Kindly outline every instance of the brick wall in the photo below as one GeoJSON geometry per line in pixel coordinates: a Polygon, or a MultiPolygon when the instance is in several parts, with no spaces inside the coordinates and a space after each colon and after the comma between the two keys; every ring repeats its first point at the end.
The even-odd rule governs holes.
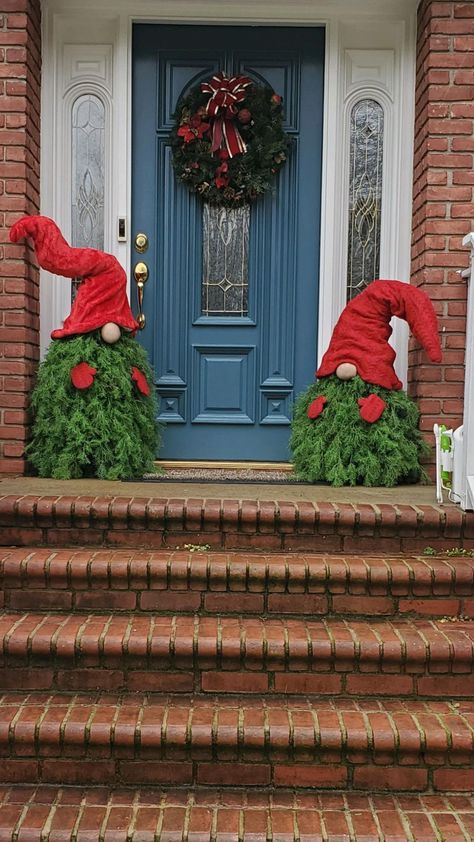
{"type": "Polygon", "coordinates": [[[463,236],[474,228],[474,154],[474,2],[437,2],[422,0],[418,9],[418,37],[416,105],[412,261],[412,283],[423,288],[430,296],[437,312],[442,333],[443,361],[441,367],[428,364],[426,356],[413,340],[410,347],[409,364],[410,392],[418,401],[422,414],[421,425],[430,441],[433,423],[440,419],[449,426],[458,426],[462,421],[464,374],[466,297],[466,283],[457,272],[468,265],[469,253],[462,245],[463,236]]]}
{"type": "MultiPolygon", "coordinates": [[[[424,288],[433,300],[443,332],[443,366],[429,365],[425,355],[412,340],[409,356],[410,393],[418,400],[422,415],[421,423],[429,438],[433,422],[441,418],[449,425],[457,426],[462,420],[465,336],[466,286],[457,273],[468,264],[468,253],[461,245],[463,235],[474,227],[474,141],[474,3],[421,1],[418,11],[418,46],[416,106],[412,282],[424,288]]],[[[0,124],[4,142],[0,149],[0,258],[2,262],[0,292],[0,473],[22,473],[25,466],[23,450],[28,428],[27,402],[38,357],[39,331],[39,300],[38,275],[32,252],[22,244],[14,246],[8,243],[8,228],[22,214],[39,212],[40,0],[3,0],[0,13],[0,124]]]]}
{"type": "Polygon", "coordinates": [[[40,0],[2,0],[0,15],[0,128],[2,139],[0,149],[0,257],[2,268],[0,279],[0,473],[22,473],[25,467],[24,446],[28,428],[27,405],[39,352],[39,295],[38,274],[32,253],[23,244],[13,245],[8,242],[8,231],[14,221],[25,213],[33,214],[39,211],[40,88],[41,58],[40,0]]]}

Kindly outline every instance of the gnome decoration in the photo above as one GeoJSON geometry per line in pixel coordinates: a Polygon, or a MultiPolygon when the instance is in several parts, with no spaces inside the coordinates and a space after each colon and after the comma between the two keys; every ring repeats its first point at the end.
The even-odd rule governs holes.
{"type": "Polygon", "coordinates": [[[394,280],[376,280],[346,306],[334,329],[330,344],[316,373],[318,380],[299,397],[295,405],[291,442],[295,470],[299,477],[311,482],[326,481],[335,486],[351,485],[388,486],[425,479],[425,475],[420,463],[420,456],[429,451],[418,429],[419,412],[415,403],[402,389],[402,385],[393,368],[395,353],[388,343],[391,333],[390,319],[395,316],[406,320],[415,336],[433,362],[441,362],[441,351],[435,312],[428,296],[416,287],[394,280]]]}
{"type": "Polygon", "coordinates": [[[40,476],[64,479],[92,476],[104,479],[139,477],[152,468],[158,442],[152,373],[144,350],[134,338],[138,325],[132,314],[126,294],[126,274],[115,257],[95,249],[70,247],[53,221],[45,216],[28,216],[19,220],[9,232],[12,243],[28,237],[32,239],[39,265],[50,272],[70,278],[82,278],[70,315],[65,320],[62,328],[54,330],[51,335],[53,340],[39,369],[37,383],[30,400],[33,417],[32,439],[27,448],[28,457],[40,476]]]}

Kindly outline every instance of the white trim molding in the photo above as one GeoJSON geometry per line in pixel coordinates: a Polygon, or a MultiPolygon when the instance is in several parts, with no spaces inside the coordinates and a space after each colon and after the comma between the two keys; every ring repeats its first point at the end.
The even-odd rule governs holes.
{"type": "MultiPolygon", "coordinates": [[[[384,133],[380,259],[380,278],[408,281],[410,276],[411,211],[413,152],[415,44],[415,22],[410,16],[400,20],[386,20],[382,15],[380,20],[365,21],[345,19],[338,27],[337,41],[332,48],[339,66],[339,83],[333,72],[333,83],[327,86],[327,109],[335,102],[335,116],[331,122],[330,134],[325,145],[324,176],[327,192],[332,195],[331,205],[323,203],[321,279],[328,273],[333,280],[331,292],[323,287],[320,305],[319,359],[328,346],[335,322],[346,303],[348,228],[350,115],[353,105],[362,99],[373,98],[384,108],[384,133]],[[330,143],[330,137],[338,140],[330,143]]],[[[396,364],[397,374],[406,383],[408,352],[408,328],[404,322],[394,319],[392,343],[397,353],[396,364]]]]}
{"type": "MultiPolygon", "coordinates": [[[[105,101],[108,118],[108,168],[105,203],[105,246],[128,268],[130,257],[130,242],[117,242],[116,217],[131,218],[131,35],[133,22],[168,23],[253,24],[325,26],[326,38],[323,165],[321,208],[320,286],[318,361],[327,347],[335,323],[345,303],[348,205],[348,112],[354,98],[370,92],[382,103],[386,114],[380,266],[380,276],[409,281],[410,263],[412,164],[414,116],[415,30],[417,0],[283,0],[231,0],[227,2],[182,0],[66,0],[43,0],[42,170],[41,175],[41,212],[54,218],[68,237],[70,229],[70,141],[68,130],[72,91],[96,93],[105,101]]],[[[51,284],[45,276],[41,292],[41,329],[43,350],[51,332],[69,312],[68,287],[59,281],[51,284]]],[[[394,333],[398,374],[405,380],[407,367],[406,332],[399,321],[394,333]]]]}
{"type": "MultiPolygon", "coordinates": [[[[42,124],[41,213],[53,218],[59,225],[65,237],[71,241],[72,165],[72,116],[74,103],[83,95],[93,95],[102,102],[105,112],[104,199],[105,239],[104,247],[109,251],[116,252],[112,231],[115,205],[113,169],[115,153],[115,145],[113,137],[114,95],[114,56],[116,37],[116,22],[96,22],[86,37],[80,20],[76,17],[53,16],[43,13],[44,39],[51,23],[51,50],[43,48],[42,124]],[[77,33],[82,34],[82,40],[78,42],[77,33]]],[[[40,289],[41,325],[41,347],[43,352],[48,343],[51,330],[60,326],[71,307],[71,285],[61,279],[42,272],[40,289]]]]}

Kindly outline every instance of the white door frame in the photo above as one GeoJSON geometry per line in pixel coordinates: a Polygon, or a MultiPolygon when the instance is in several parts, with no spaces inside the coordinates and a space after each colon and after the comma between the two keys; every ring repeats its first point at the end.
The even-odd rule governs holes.
{"type": "MultiPolygon", "coordinates": [[[[70,171],[70,103],[82,92],[96,93],[105,102],[107,117],[105,192],[105,249],[115,254],[127,269],[131,262],[131,231],[125,243],[117,240],[117,220],[120,215],[130,221],[131,199],[131,35],[133,22],[247,25],[324,26],[326,30],[323,155],[322,170],[319,327],[317,361],[327,348],[334,324],[345,304],[345,278],[348,220],[347,198],[348,170],[348,116],[353,102],[366,96],[377,98],[385,110],[385,127],[380,277],[410,280],[411,205],[413,172],[414,92],[417,0],[292,0],[247,0],[199,3],[198,14],[194,0],[72,0],[42,0],[43,22],[41,212],[56,219],[66,237],[70,236],[70,171]]],[[[70,309],[70,285],[43,273],[41,288],[41,331],[43,351],[48,343],[51,330],[59,325],[70,309]]],[[[395,319],[393,343],[397,351],[396,371],[406,381],[407,361],[406,325],[395,319]]]]}

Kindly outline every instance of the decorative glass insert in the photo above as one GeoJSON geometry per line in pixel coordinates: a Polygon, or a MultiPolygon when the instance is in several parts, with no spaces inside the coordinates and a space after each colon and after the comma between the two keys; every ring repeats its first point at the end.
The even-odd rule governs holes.
{"type": "MultiPolygon", "coordinates": [[[[74,101],[72,111],[72,232],[71,244],[76,247],[89,247],[103,250],[104,246],[105,134],[105,106],[101,99],[94,95],[82,95],[74,101]]],[[[73,281],[72,299],[74,299],[79,281],[73,281]]]]}
{"type": "Polygon", "coordinates": [[[248,204],[233,208],[220,207],[203,203],[203,272],[201,290],[201,314],[207,316],[242,317],[248,315],[248,251],[250,208],[248,204]]]}
{"type": "Polygon", "coordinates": [[[373,99],[363,99],[354,105],[351,112],[350,125],[350,171],[349,194],[349,225],[347,279],[347,300],[352,299],[373,280],[379,277],[380,240],[381,222],[383,149],[384,131],[384,114],[382,106],[373,99]]]}

